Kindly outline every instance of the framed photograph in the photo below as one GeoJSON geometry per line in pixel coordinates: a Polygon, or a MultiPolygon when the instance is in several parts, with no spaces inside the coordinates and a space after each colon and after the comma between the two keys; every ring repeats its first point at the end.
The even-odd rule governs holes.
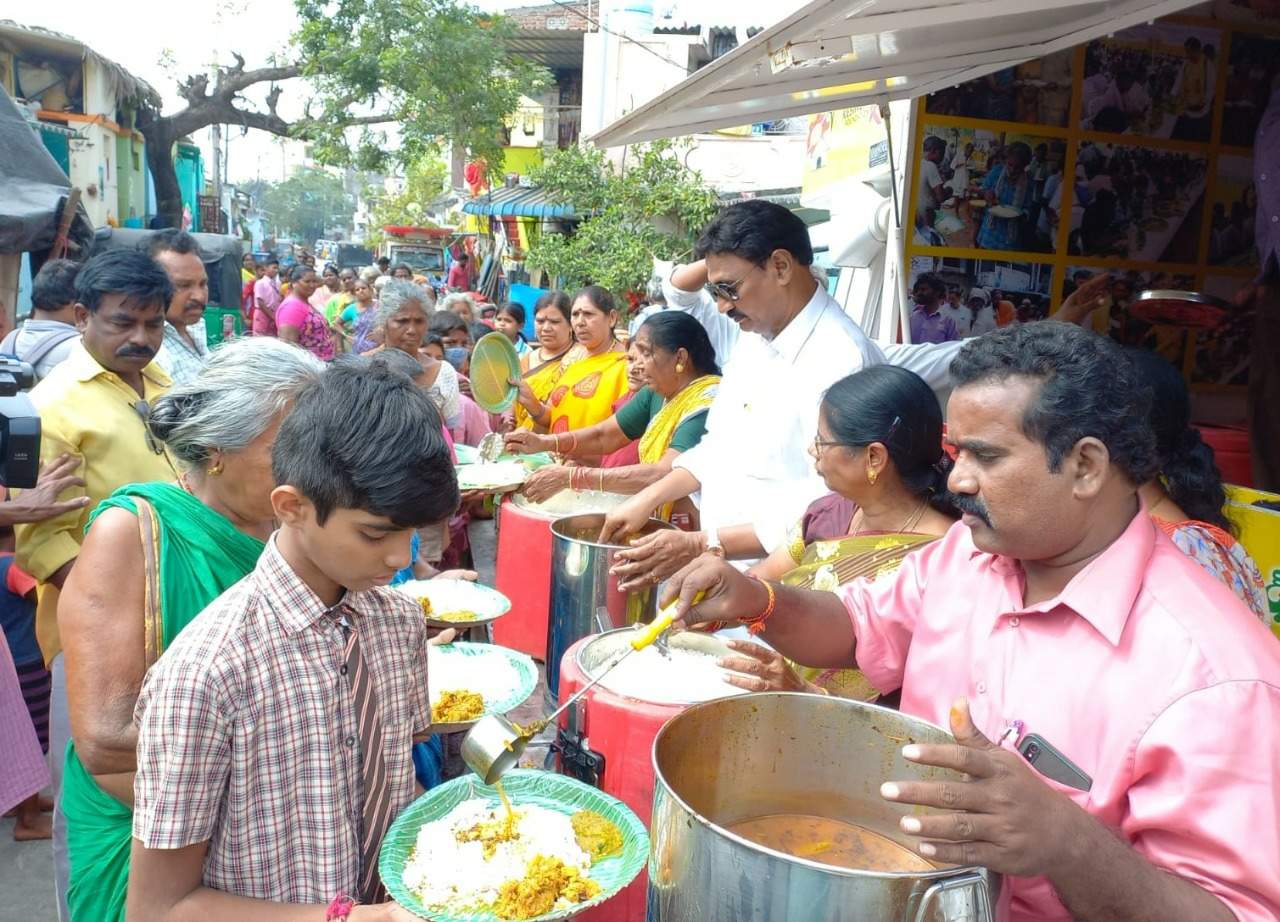
{"type": "Polygon", "coordinates": [[[1062,139],[976,127],[959,127],[925,123],[917,173],[914,242],[918,245],[1048,253],[1055,249],[1067,143],[1062,139]]]}
{"type": "Polygon", "coordinates": [[[1016,322],[1031,322],[1048,317],[1055,268],[1049,263],[1012,261],[997,259],[963,259],[942,257],[928,262],[912,259],[909,289],[917,303],[934,296],[936,292],[925,290],[941,286],[945,291],[939,312],[952,319],[958,339],[968,338],[1016,322]]]}
{"type": "Polygon", "coordinates": [[[1129,269],[1079,265],[1067,266],[1062,285],[1063,301],[1085,282],[1099,275],[1110,275],[1111,281],[1108,291],[1109,303],[1108,308],[1096,310],[1085,322],[1086,326],[1105,333],[1122,345],[1155,349],[1174,364],[1181,367],[1186,335],[1185,331],[1151,324],[1130,312],[1129,308],[1139,293],[1151,289],[1195,291],[1194,275],[1160,271],[1148,272],[1129,269]]]}
{"type": "Polygon", "coordinates": [[[1255,237],[1255,224],[1257,208],[1257,195],[1253,180],[1253,162],[1251,158],[1232,155],[1220,155],[1216,163],[1217,175],[1212,185],[1210,219],[1211,226],[1208,256],[1208,265],[1250,267],[1258,265],[1255,237]]]}
{"type": "Polygon", "coordinates": [[[1073,81],[1074,50],[1067,49],[960,85],[930,94],[926,101],[926,111],[931,114],[1066,127],[1069,119],[1073,81]]]}
{"type": "MultiPolygon", "coordinates": [[[[1256,321],[1255,311],[1251,308],[1238,308],[1229,314],[1225,322],[1214,330],[1196,334],[1193,362],[1190,376],[1191,384],[1214,387],[1241,387],[1247,385],[1252,338],[1256,321]]],[[[1247,277],[1222,275],[1208,275],[1204,283],[1205,292],[1233,303],[1241,288],[1251,280],[1247,277]]]]}
{"type": "Polygon", "coordinates": [[[1085,51],[1080,127],[1086,130],[1209,143],[1211,137],[1213,104],[1217,86],[1217,61],[1223,34],[1215,29],[1162,21],[1132,28],[1088,44],[1085,51]]]}
{"type": "Polygon", "coordinates": [[[1280,36],[1267,36],[1234,31],[1231,36],[1220,138],[1222,145],[1250,148],[1254,145],[1257,130],[1274,88],[1280,85],[1280,36]]]}
{"type": "Polygon", "coordinates": [[[1213,15],[1215,19],[1235,25],[1241,25],[1257,28],[1265,28],[1273,31],[1280,30],[1280,7],[1275,0],[1213,0],[1213,15]]]}
{"type": "Polygon", "coordinates": [[[1068,244],[1069,255],[1194,264],[1198,259],[1208,162],[1207,154],[1147,147],[1125,146],[1081,141],[1077,155],[1068,244]]]}

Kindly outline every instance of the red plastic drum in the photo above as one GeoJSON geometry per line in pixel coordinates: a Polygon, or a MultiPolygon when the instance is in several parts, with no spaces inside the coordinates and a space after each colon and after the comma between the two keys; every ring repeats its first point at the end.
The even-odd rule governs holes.
{"type": "Polygon", "coordinates": [[[553,521],[564,516],[592,512],[606,512],[624,501],[628,497],[593,491],[564,491],[543,503],[533,503],[519,494],[508,496],[498,510],[496,588],[511,601],[511,611],[493,623],[493,641],[545,662],[548,631],[552,544],[550,526],[553,521]]]}
{"type": "MultiPolygon", "coordinates": [[[[619,694],[598,684],[560,718],[560,732],[557,739],[558,769],[593,784],[627,804],[648,827],[651,815],[655,779],[651,747],[660,728],[672,717],[681,712],[688,704],[657,703],[619,694]]],[[[586,671],[614,656],[632,633],[630,628],[582,638],[567,650],[561,662],[559,695],[561,704],[590,681],[594,674],[586,671]]],[[[580,922],[644,922],[648,873],[642,872],[633,883],[604,904],[573,917],[580,922]]],[[[672,646],[688,648],[718,656],[729,652],[722,642],[707,635],[688,633],[671,637],[672,646]]]]}

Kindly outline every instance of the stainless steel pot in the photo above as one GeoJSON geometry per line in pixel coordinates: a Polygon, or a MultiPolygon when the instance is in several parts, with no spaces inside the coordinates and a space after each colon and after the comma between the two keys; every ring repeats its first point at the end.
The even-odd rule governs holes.
{"type": "Polygon", "coordinates": [[[906,742],[951,742],[951,737],[940,728],[898,712],[850,700],[803,694],[769,693],[722,699],[693,706],[670,720],[655,739],[653,757],[656,774],[649,869],[648,922],[782,922],[811,919],[826,922],[992,922],[1001,878],[984,868],[943,866],[929,872],[885,873],[849,870],[786,855],[742,838],[723,827],[748,819],[775,814],[817,815],[857,824],[905,846],[913,841],[897,828],[900,816],[935,811],[897,806],[879,796],[879,786],[886,780],[933,780],[958,777],[954,773],[904,761],[899,752],[906,742]]]}
{"type": "MultiPolygon", "coordinates": [[[[609,573],[617,551],[627,546],[598,542],[605,516],[598,513],[565,516],[552,523],[552,568],[546,661],[547,667],[548,701],[558,701],[560,659],[573,643],[590,634],[651,620],[657,613],[657,587],[625,593],[619,592],[616,578],[609,573]]],[[[646,535],[673,526],[652,518],[639,534],[646,535]]]]}

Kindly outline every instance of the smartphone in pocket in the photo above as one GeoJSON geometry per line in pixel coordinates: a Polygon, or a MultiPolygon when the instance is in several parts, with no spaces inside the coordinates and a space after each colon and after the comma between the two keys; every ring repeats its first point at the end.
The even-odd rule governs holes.
{"type": "Polygon", "coordinates": [[[1046,777],[1061,784],[1086,792],[1091,789],[1092,779],[1051,744],[1038,734],[1031,733],[1024,736],[1017,745],[1017,749],[1036,770],[1046,777]]]}

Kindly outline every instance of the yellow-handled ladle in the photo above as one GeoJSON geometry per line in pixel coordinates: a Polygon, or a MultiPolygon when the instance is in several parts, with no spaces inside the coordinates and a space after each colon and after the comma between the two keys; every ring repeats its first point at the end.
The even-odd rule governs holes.
{"type": "MultiPolygon", "coordinates": [[[[548,716],[523,729],[502,715],[494,714],[483,717],[474,724],[463,740],[460,753],[464,763],[488,785],[492,785],[516,763],[534,737],[592,688],[629,655],[650,645],[668,631],[677,617],[677,603],[673,603],[661,611],[653,622],[638,629],[625,648],[604,666],[589,683],[585,685],[548,716]]],[[[693,600],[696,605],[704,596],[700,591],[693,600]]]]}

